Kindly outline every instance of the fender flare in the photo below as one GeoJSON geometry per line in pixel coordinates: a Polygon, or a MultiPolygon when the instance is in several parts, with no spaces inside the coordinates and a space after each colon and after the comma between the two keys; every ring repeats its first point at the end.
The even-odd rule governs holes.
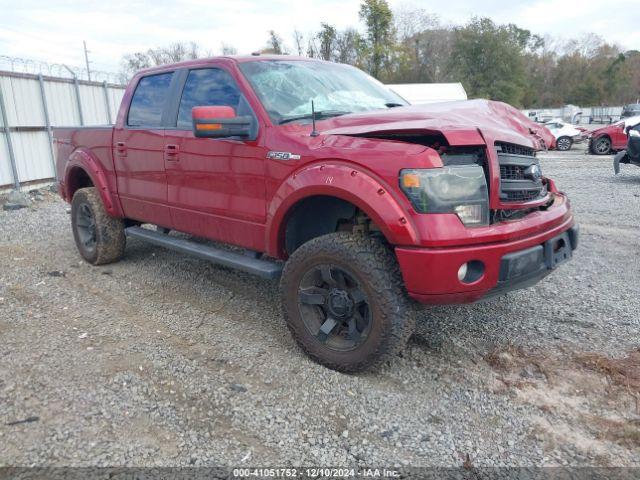
{"type": "Polygon", "coordinates": [[[98,159],[89,151],[83,148],[78,148],[71,153],[66,163],[64,176],[66,188],[65,194],[68,201],[71,201],[70,181],[73,170],[78,168],[84,171],[89,177],[100,196],[106,211],[110,215],[116,217],[123,217],[123,213],[119,202],[114,199],[108,187],[108,182],[107,177],[98,159]]]}
{"type": "Polygon", "coordinates": [[[372,175],[360,168],[340,163],[318,163],[304,167],[295,172],[283,181],[267,206],[266,241],[267,252],[271,257],[286,258],[284,235],[287,220],[296,204],[306,198],[317,196],[332,196],[350,202],[368,215],[379,228],[391,245],[415,245],[418,241],[417,230],[410,217],[390,189],[372,175]]]}

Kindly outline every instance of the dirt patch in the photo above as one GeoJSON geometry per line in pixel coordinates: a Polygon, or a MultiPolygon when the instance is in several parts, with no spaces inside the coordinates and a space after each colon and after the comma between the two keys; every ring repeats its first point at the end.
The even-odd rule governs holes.
{"type": "Polygon", "coordinates": [[[546,449],[563,448],[578,451],[597,465],[614,465],[621,455],[640,450],[640,350],[630,351],[620,358],[612,358],[593,353],[557,352],[552,353],[532,351],[506,344],[489,352],[484,359],[495,373],[494,392],[513,395],[520,401],[539,408],[540,415],[535,423],[543,437],[546,449]]]}
{"type": "Polygon", "coordinates": [[[587,368],[603,374],[614,384],[626,388],[630,394],[640,394],[640,349],[628,353],[624,358],[610,358],[597,354],[589,354],[578,356],[577,359],[587,368]]]}

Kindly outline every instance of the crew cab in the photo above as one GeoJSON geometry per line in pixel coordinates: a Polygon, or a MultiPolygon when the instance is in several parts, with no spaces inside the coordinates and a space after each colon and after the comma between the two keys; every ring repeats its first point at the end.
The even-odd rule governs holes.
{"type": "Polygon", "coordinates": [[[251,56],[202,59],[144,70],[135,75],[126,90],[114,127],[54,129],[60,195],[71,204],[72,232],[81,257],[95,266],[122,259],[127,237],[142,240],[271,279],[279,278],[283,313],[294,338],[310,357],[331,368],[347,372],[360,371],[400,351],[413,330],[415,305],[473,302],[535,283],[571,257],[579,239],[568,199],[542,172],[536,154],[543,140],[523,114],[506,104],[480,100],[413,106],[355,67],[310,59],[282,56],[251,56]],[[213,242],[193,241],[188,235],[213,242]]]}

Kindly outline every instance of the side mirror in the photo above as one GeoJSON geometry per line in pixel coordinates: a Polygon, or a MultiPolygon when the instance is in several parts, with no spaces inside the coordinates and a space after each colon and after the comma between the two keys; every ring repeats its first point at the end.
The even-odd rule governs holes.
{"type": "Polygon", "coordinates": [[[236,116],[236,112],[232,107],[226,106],[197,106],[192,109],[193,130],[194,136],[205,138],[246,137],[251,136],[253,118],[250,116],[236,116]]]}

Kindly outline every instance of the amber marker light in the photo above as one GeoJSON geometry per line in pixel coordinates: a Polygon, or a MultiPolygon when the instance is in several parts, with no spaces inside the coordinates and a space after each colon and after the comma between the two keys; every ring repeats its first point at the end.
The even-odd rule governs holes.
{"type": "Polygon", "coordinates": [[[417,174],[413,174],[407,173],[402,176],[402,182],[404,187],[407,188],[415,188],[420,187],[420,179],[418,175],[417,174]]]}
{"type": "Polygon", "coordinates": [[[208,131],[215,130],[219,130],[223,127],[222,126],[221,124],[196,124],[196,129],[199,130],[208,131]]]}

